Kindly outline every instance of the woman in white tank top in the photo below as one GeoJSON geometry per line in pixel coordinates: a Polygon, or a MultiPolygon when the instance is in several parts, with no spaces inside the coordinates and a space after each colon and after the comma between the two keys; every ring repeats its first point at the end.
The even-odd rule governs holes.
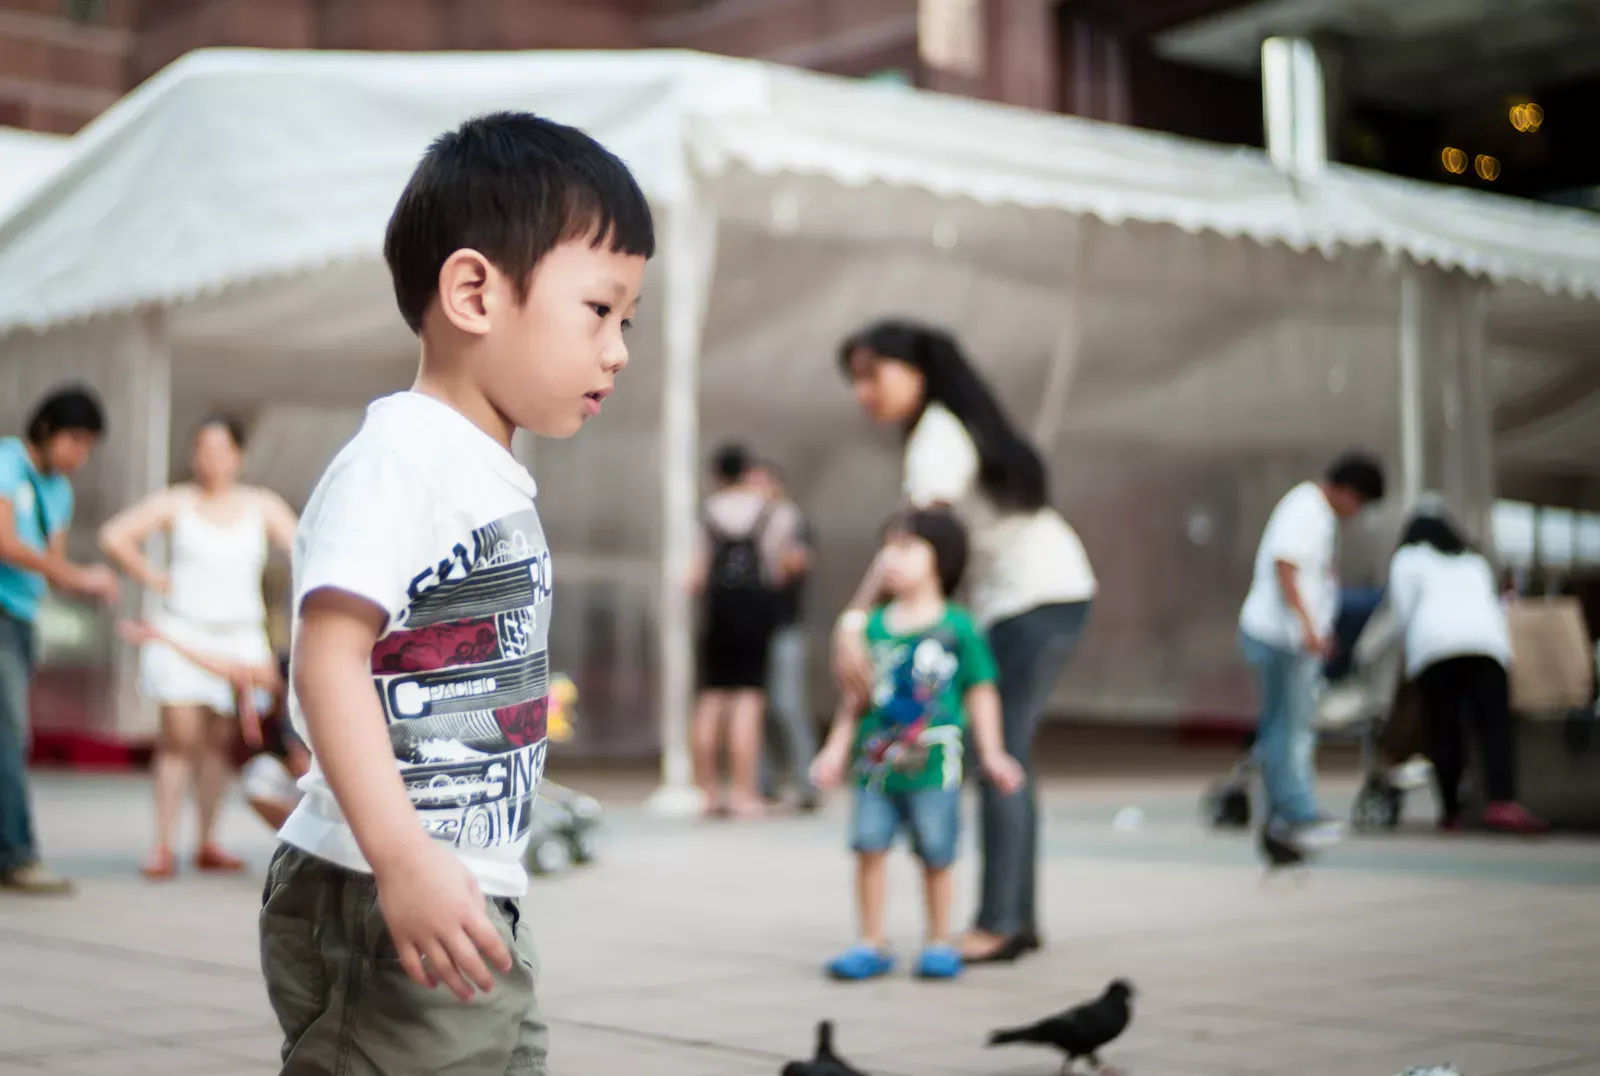
{"type": "MultiPolygon", "coordinates": [[[[101,544],[108,557],[132,578],[163,596],[162,610],[153,617],[160,632],[180,645],[222,661],[256,667],[272,663],[261,577],[272,545],[288,552],[298,523],[294,511],[276,494],[236,483],[243,463],[244,432],[233,420],[212,417],[196,431],[192,458],[193,482],[177,485],[143,500],[112,519],[101,531],[101,544]],[[159,531],[168,534],[168,572],[162,573],[143,556],[145,540],[159,531]]],[[[219,806],[233,772],[231,754],[237,733],[234,689],[226,680],[194,664],[161,642],[144,645],[140,666],[140,693],[161,705],[161,726],[155,761],[156,845],[141,870],[150,879],[170,879],[178,870],[172,842],[185,795],[192,784],[198,799],[200,840],[194,863],[201,870],[237,871],[244,863],[222,850],[213,839],[219,806]]]]}

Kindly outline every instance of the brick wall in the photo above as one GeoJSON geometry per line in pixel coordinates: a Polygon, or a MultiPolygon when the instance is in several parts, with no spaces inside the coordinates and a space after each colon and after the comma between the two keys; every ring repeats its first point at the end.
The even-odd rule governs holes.
{"type": "Polygon", "coordinates": [[[983,77],[962,80],[922,69],[917,56],[917,0],[0,0],[0,124],[71,133],[128,90],[190,50],[207,46],[389,50],[679,47],[773,60],[850,76],[901,68],[921,85],[1037,107],[1056,106],[1057,53],[1053,37],[1053,0],[986,0],[986,63],[983,77]]]}
{"type": "Polygon", "coordinates": [[[58,133],[72,133],[123,94],[126,84],[127,59],[134,36],[131,25],[134,0],[106,0],[102,3],[71,4],[58,0],[0,0],[0,124],[58,133]],[[88,17],[82,22],[66,16],[71,7],[88,17]]]}

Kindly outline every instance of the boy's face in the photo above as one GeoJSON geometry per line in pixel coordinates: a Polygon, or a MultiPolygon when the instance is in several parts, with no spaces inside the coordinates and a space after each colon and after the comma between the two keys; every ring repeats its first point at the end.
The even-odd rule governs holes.
{"type": "Polygon", "coordinates": [[[904,532],[896,532],[888,537],[884,550],[884,584],[891,594],[899,596],[923,587],[932,581],[937,585],[938,574],[935,554],[931,545],[920,537],[904,532]]]}
{"type": "Polygon", "coordinates": [[[69,477],[74,475],[86,465],[99,441],[98,435],[83,430],[70,429],[57,432],[47,438],[40,451],[43,473],[69,477]]]}
{"type": "Polygon", "coordinates": [[[491,404],[516,425],[544,437],[565,438],[575,434],[588,418],[596,416],[629,358],[623,335],[638,306],[646,258],[612,252],[604,242],[596,248],[585,238],[561,243],[550,251],[535,268],[525,302],[518,304],[511,282],[500,274],[489,290],[495,292],[478,383],[491,404]]]}

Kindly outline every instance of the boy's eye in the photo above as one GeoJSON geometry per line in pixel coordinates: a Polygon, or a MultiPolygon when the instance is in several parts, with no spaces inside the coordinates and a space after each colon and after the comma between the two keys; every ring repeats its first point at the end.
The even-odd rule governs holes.
{"type": "Polygon", "coordinates": [[[589,304],[596,314],[603,319],[609,316],[613,307],[606,304],[600,303],[591,303],[589,304]]]}

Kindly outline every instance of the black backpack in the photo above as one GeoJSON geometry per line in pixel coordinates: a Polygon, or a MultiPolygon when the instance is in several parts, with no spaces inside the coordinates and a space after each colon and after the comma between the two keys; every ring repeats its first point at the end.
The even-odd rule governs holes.
{"type": "Polygon", "coordinates": [[[706,513],[703,523],[712,545],[706,580],[707,611],[710,629],[716,632],[745,633],[763,633],[770,630],[776,615],[778,594],[766,578],[762,563],[761,540],[772,514],[772,505],[766,505],[747,533],[731,534],[720,529],[706,513]]]}

